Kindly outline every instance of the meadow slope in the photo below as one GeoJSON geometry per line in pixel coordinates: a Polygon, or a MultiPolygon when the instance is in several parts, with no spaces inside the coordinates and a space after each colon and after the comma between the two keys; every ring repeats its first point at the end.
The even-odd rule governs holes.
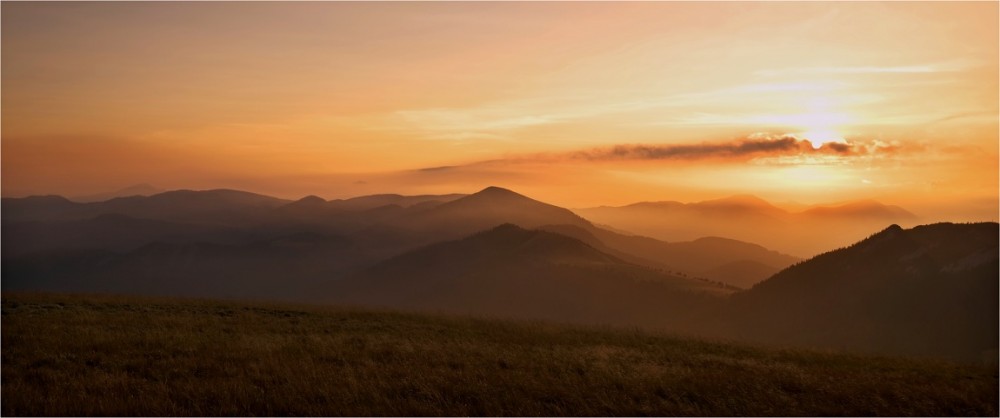
{"type": "Polygon", "coordinates": [[[722,415],[998,415],[998,366],[765,348],[697,340],[630,330],[346,309],[192,300],[5,293],[2,300],[2,415],[242,415],[722,415]]]}

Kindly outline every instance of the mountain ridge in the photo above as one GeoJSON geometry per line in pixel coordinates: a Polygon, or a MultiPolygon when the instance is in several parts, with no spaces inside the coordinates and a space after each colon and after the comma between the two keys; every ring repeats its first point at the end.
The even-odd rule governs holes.
{"type": "Polygon", "coordinates": [[[998,293],[1000,225],[992,222],[963,224],[937,223],[906,229],[894,224],[849,246],[827,252],[787,268],[733,298],[734,334],[763,340],[884,352],[900,352],[915,355],[944,355],[962,358],[976,358],[995,349],[998,336],[998,293]]]}

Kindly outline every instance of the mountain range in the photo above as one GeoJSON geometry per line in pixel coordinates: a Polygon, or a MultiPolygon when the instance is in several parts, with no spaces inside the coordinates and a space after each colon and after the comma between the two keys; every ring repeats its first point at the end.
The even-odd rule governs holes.
{"type": "Polygon", "coordinates": [[[783,209],[753,195],[739,195],[726,198],[690,203],[672,201],[642,202],[616,207],[609,206],[575,209],[577,213],[596,223],[622,230],[637,232],[666,241],[691,240],[708,235],[725,237],[757,243],[788,254],[807,257],[818,254],[829,249],[847,245],[870,233],[891,224],[915,225],[920,218],[901,207],[883,204],[874,200],[861,200],[828,205],[805,206],[793,211],[783,209]]]}
{"type": "MultiPolygon", "coordinates": [[[[568,210],[499,187],[489,187],[476,193],[420,196],[378,195],[331,201],[312,196],[293,201],[233,190],[175,191],[94,202],[75,202],[55,195],[2,200],[3,290],[96,292],[301,301],[579,322],[639,326],[725,338],[735,338],[772,343],[970,359],[996,350],[998,224],[936,224],[907,229],[894,225],[852,245],[804,260],[748,242],[713,235],[673,243],[602,227],[568,210]]],[[[792,215],[747,196],[710,202],[690,210],[729,214],[766,230],[770,218],[783,223],[795,217],[837,217],[817,208],[792,215]]],[[[682,204],[665,203],[644,206],[675,207],[682,204]]],[[[853,205],[847,217],[861,216],[853,205]]]]}
{"type": "Polygon", "coordinates": [[[553,320],[568,322],[627,324],[661,327],[678,327],[688,323],[691,315],[704,314],[704,308],[737,289],[708,281],[681,277],[625,261],[574,238],[544,230],[528,230],[512,224],[504,224],[459,240],[437,243],[391,258],[333,285],[331,300],[341,304],[357,304],[389,307],[553,320]]]}
{"type": "Polygon", "coordinates": [[[4,225],[5,258],[50,250],[96,249],[123,252],[137,250],[144,244],[194,242],[240,247],[299,233],[312,233],[351,241],[364,255],[356,260],[362,264],[436,242],[456,239],[505,223],[511,223],[527,228],[547,228],[581,239],[635,263],[649,267],[667,269],[683,275],[703,277],[743,288],[799,260],[753,244],[718,238],[669,243],[649,238],[622,234],[600,228],[566,209],[541,202],[502,188],[488,187],[474,194],[429,195],[421,196],[380,195],[329,201],[313,196],[293,201],[233,190],[173,191],[146,197],[134,196],[89,203],[73,202],[58,196],[3,198],[2,212],[4,225]],[[760,268],[749,272],[724,269],[727,263],[752,263],[760,268]]]}
{"type": "Polygon", "coordinates": [[[104,201],[120,197],[141,196],[148,196],[161,193],[166,191],[149,184],[143,183],[126,187],[115,191],[85,195],[74,196],[69,199],[78,202],[97,202],[104,201]]]}

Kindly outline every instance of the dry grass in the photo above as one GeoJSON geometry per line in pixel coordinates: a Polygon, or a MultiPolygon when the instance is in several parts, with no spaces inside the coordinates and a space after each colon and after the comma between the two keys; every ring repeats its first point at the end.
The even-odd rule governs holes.
{"type": "Polygon", "coordinates": [[[87,296],[4,294],[2,304],[2,411],[4,415],[691,415],[998,415],[998,367],[759,348],[676,338],[642,332],[424,315],[224,302],[87,296]]]}

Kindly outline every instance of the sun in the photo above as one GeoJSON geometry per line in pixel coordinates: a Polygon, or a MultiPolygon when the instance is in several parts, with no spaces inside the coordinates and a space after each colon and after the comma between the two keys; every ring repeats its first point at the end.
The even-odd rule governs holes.
{"type": "Polygon", "coordinates": [[[842,143],[846,142],[842,135],[831,129],[816,129],[803,132],[797,134],[798,137],[809,140],[814,149],[818,149],[827,143],[837,142],[842,143]]]}

